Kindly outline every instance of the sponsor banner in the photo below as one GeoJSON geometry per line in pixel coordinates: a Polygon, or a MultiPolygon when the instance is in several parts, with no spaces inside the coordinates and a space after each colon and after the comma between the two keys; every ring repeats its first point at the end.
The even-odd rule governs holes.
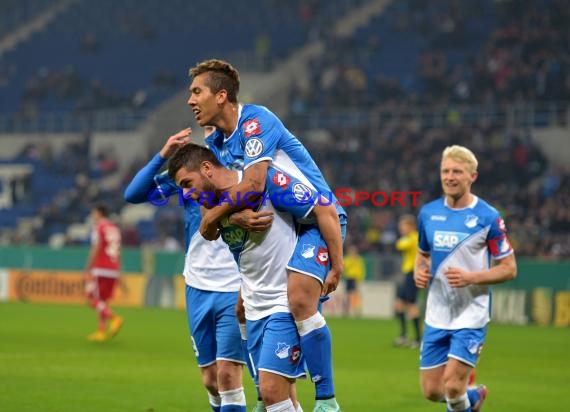
{"type": "Polygon", "coordinates": [[[8,298],[8,271],[5,269],[0,268],[0,301],[6,301],[8,298]]]}
{"type": "Polygon", "coordinates": [[[557,291],[550,288],[540,287],[529,291],[523,290],[504,289],[504,288],[493,290],[492,295],[492,322],[524,325],[533,323],[542,326],[570,327],[570,291],[561,290],[557,291]]]}
{"type": "MultiPolygon", "coordinates": [[[[82,272],[39,270],[9,270],[8,299],[14,301],[71,304],[82,304],[86,303],[85,286],[82,272]]],[[[116,306],[143,307],[146,276],[137,274],[121,276],[119,282],[115,288],[111,303],[116,306]]]]}
{"type": "Polygon", "coordinates": [[[186,287],[185,278],[182,276],[176,276],[174,279],[174,289],[175,303],[175,307],[181,309],[186,309],[186,297],[185,295],[186,291],[186,287]]]}
{"type": "MultiPolygon", "coordinates": [[[[395,286],[394,282],[378,281],[367,281],[359,284],[362,305],[361,310],[361,316],[367,318],[387,319],[393,317],[393,305],[395,293],[395,286]]],[[[329,299],[323,305],[322,311],[325,316],[344,316],[346,294],[345,289],[345,284],[342,280],[338,288],[334,292],[329,295],[329,299]]]]}

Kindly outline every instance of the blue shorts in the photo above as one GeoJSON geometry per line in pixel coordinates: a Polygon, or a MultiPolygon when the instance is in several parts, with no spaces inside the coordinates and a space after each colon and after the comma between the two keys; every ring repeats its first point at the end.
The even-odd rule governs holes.
{"type": "Polygon", "coordinates": [[[403,278],[398,285],[396,297],[403,301],[407,303],[416,304],[417,300],[418,289],[415,283],[412,272],[408,272],[410,273],[405,274],[403,278]]]}
{"type": "MultiPolygon", "coordinates": [[[[307,275],[317,279],[323,284],[330,269],[330,261],[328,257],[328,248],[316,224],[310,224],[308,225],[300,225],[297,243],[294,251],[288,263],[287,268],[289,270],[307,275]]],[[[347,220],[345,216],[339,216],[340,220],[342,240],[346,238],[346,228],[347,220]]]]}
{"type": "Polygon", "coordinates": [[[216,292],[200,290],[186,285],[186,307],[193,348],[199,367],[211,366],[216,360],[227,360],[242,363],[246,363],[241,344],[241,337],[235,311],[238,292],[216,292]]]}
{"type": "Polygon", "coordinates": [[[480,354],[484,343],[488,327],[486,326],[479,329],[467,329],[449,330],[434,328],[428,325],[425,325],[420,354],[420,369],[432,369],[447,364],[449,357],[456,359],[472,367],[476,366],[480,354]]]}
{"type": "Polygon", "coordinates": [[[290,313],[274,313],[267,317],[254,321],[247,320],[246,324],[248,340],[248,351],[255,374],[254,379],[255,384],[259,385],[259,371],[262,370],[290,378],[296,378],[305,377],[304,362],[300,347],[300,340],[294,320],[290,313]]]}

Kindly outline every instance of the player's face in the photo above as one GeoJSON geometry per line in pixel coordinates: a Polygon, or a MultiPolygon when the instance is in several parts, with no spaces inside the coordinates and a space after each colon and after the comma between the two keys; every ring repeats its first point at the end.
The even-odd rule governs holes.
{"type": "Polygon", "coordinates": [[[195,77],[194,78],[189,89],[190,97],[189,95],[188,104],[191,108],[199,125],[202,127],[209,125],[215,126],[218,117],[221,111],[220,106],[222,95],[222,91],[214,94],[207,84],[209,73],[204,73],[195,77]]]}
{"type": "Polygon", "coordinates": [[[470,189],[477,176],[477,172],[471,173],[469,170],[469,164],[449,158],[445,158],[441,164],[441,180],[443,191],[445,195],[457,200],[470,193],[470,189]]]}
{"type": "Polygon", "coordinates": [[[182,188],[184,197],[197,201],[207,208],[211,208],[216,204],[217,192],[214,185],[211,182],[208,177],[201,172],[197,171],[190,171],[184,167],[179,169],[175,176],[175,181],[178,186],[182,188]]]}

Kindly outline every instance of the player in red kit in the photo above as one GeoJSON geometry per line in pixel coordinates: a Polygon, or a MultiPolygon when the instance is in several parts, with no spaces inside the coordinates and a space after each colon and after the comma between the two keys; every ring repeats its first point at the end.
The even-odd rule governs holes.
{"type": "Polygon", "coordinates": [[[108,303],[112,296],[114,288],[118,280],[120,271],[121,243],[121,234],[119,228],[108,219],[109,211],[107,205],[99,204],[92,209],[91,215],[94,226],[91,238],[91,248],[85,271],[86,291],[90,306],[97,311],[99,319],[98,329],[87,337],[89,341],[103,342],[116,335],[123,324],[123,319],[112,312],[108,303]]]}

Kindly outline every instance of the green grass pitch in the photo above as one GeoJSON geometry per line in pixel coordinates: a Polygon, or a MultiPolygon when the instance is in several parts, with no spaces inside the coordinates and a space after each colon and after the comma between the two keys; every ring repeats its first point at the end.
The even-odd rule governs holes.
{"type": "MultiPolygon", "coordinates": [[[[96,327],[95,314],[86,307],[4,303],[0,305],[0,412],[42,411],[121,412],[208,412],[207,399],[190,345],[184,311],[153,309],[117,309],[125,318],[125,326],[114,340],[101,344],[87,342],[84,337],[96,327]]],[[[570,410],[568,391],[570,387],[570,331],[565,329],[505,326],[492,324],[478,369],[478,381],[486,383],[490,390],[483,412],[489,412],[570,410]]],[[[337,397],[344,412],[385,411],[445,411],[444,404],[431,404],[420,396],[417,351],[392,348],[391,342],[397,330],[396,321],[329,319],[333,337],[337,397]]],[[[298,381],[299,397],[305,411],[311,412],[313,389],[309,381],[298,381]]],[[[247,374],[244,378],[249,409],[255,400],[254,389],[247,374]]]]}

